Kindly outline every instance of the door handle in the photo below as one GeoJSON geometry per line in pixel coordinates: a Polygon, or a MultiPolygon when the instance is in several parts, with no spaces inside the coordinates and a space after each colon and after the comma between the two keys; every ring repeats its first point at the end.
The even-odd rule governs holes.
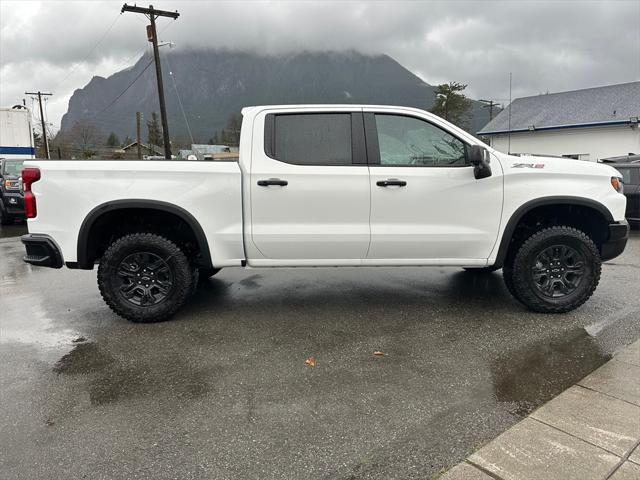
{"type": "Polygon", "coordinates": [[[288,185],[288,181],[275,178],[270,178],[272,179],[264,180],[258,180],[257,183],[258,186],[279,186],[283,187],[288,185]]]}
{"type": "Polygon", "coordinates": [[[381,187],[396,186],[403,187],[407,185],[407,182],[402,180],[396,179],[388,179],[386,180],[378,181],[377,180],[376,185],[381,187]]]}

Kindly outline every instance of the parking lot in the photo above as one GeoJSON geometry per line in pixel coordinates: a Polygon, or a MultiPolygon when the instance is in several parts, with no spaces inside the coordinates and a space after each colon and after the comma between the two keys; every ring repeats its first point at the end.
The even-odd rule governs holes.
{"type": "MultiPolygon", "coordinates": [[[[102,302],[95,283],[96,271],[38,269],[22,262],[23,247],[17,239],[0,238],[0,477],[42,479],[85,478],[98,479],[139,478],[428,479],[457,462],[609,359],[612,353],[640,338],[640,234],[634,233],[623,256],[604,265],[601,284],[588,304],[567,315],[540,315],[525,310],[506,291],[500,274],[474,274],[451,268],[374,268],[255,270],[229,269],[202,285],[192,301],[172,321],[156,324],[133,324],[116,317],[102,302]],[[305,363],[312,356],[316,366],[305,363]]],[[[18,236],[23,226],[1,230],[0,237],[18,236]]]]}

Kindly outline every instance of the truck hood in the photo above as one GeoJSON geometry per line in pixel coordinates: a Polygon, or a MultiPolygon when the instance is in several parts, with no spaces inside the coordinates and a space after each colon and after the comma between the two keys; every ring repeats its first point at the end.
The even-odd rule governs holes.
{"type": "Polygon", "coordinates": [[[620,173],[610,165],[589,161],[571,159],[554,157],[534,156],[515,156],[500,153],[499,157],[506,173],[525,173],[538,174],[543,172],[550,173],[584,175],[588,175],[608,177],[620,177],[620,173]]]}

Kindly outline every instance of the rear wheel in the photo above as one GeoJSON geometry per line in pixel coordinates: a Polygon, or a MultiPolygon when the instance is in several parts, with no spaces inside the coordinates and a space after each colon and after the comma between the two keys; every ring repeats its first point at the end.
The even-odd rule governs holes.
{"type": "Polygon", "coordinates": [[[174,314],[183,304],[191,291],[194,278],[192,269],[187,258],[180,248],[171,241],[159,235],[148,233],[138,233],[124,236],[111,244],[102,256],[98,270],[98,284],[102,297],[110,308],[121,317],[134,322],[155,322],[165,320],[174,314]]]}
{"type": "Polygon", "coordinates": [[[601,271],[601,261],[598,250],[591,238],[581,231],[568,226],[555,226],[537,232],[522,244],[515,256],[511,268],[506,271],[505,282],[516,298],[533,311],[547,313],[561,313],[570,311],[582,305],[594,292],[599,282],[601,271]]]}

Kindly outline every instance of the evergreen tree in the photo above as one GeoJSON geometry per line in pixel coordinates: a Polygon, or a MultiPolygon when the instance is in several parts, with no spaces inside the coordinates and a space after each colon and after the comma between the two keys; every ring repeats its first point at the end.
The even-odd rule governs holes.
{"type": "Polygon", "coordinates": [[[115,133],[116,132],[111,132],[107,139],[106,144],[109,147],[115,147],[120,145],[120,141],[118,137],[115,133]]]}
{"type": "Polygon", "coordinates": [[[162,147],[164,145],[163,141],[163,137],[157,113],[152,111],[151,119],[147,121],[148,135],[148,144],[162,147]]]}
{"type": "Polygon", "coordinates": [[[236,114],[232,114],[229,118],[227,122],[225,130],[222,130],[226,133],[226,137],[223,142],[225,145],[239,146],[240,133],[242,121],[241,115],[236,114]]]}
{"type": "Polygon", "coordinates": [[[438,85],[435,92],[436,99],[431,112],[459,126],[467,121],[466,114],[471,106],[471,102],[461,92],[466,89],[467,85],[456,82],[449,82],[451,83],[438,85]]]}

